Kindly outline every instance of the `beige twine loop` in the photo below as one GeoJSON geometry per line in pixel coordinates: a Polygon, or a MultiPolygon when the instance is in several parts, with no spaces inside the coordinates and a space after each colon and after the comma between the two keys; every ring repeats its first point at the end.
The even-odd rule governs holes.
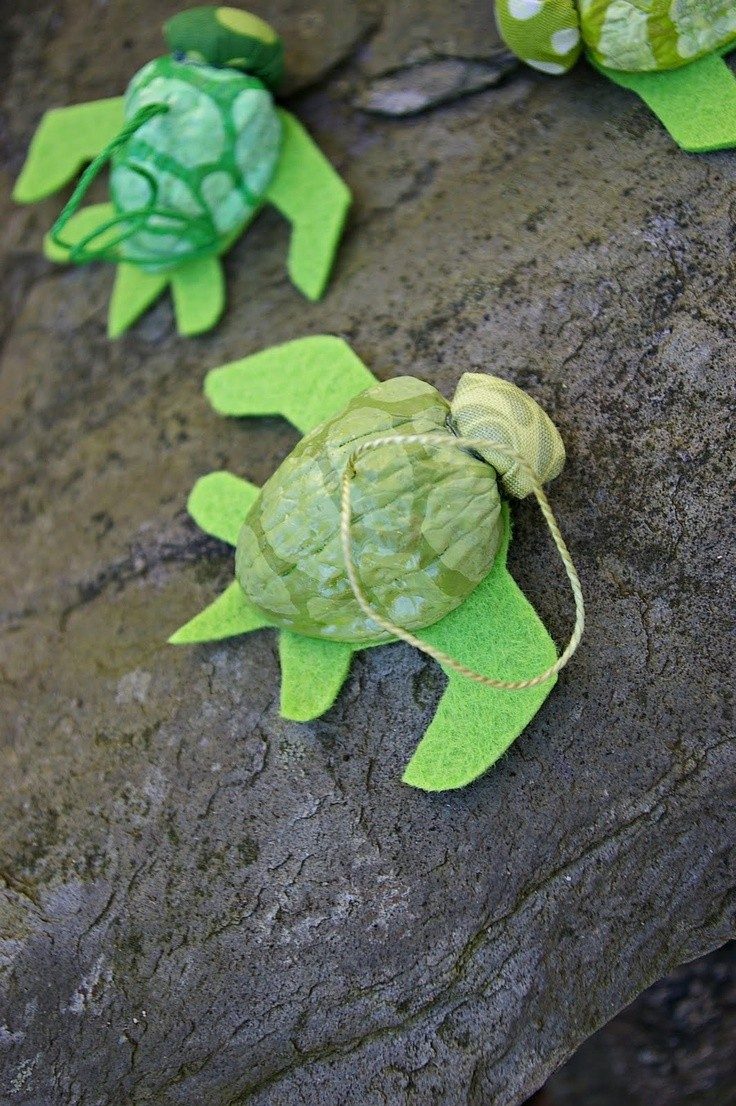
{"type": "Polygon", "coordinates": [[[433,433],[409,435],[389,435],[364,442],[353,451],[344,470],[341,486],[341,518],[340,534],[346,573],[355,598],[364,614],[392,635],[404,641],[430,656],[442,665],[480,684],[493,689],[513,691],[527,689],[543,683],[561,671],[575,653],[583,634],[585,617],[584,604],[579,578],[544,491],[533,470],[524,458],[503,443],[493,442],[493,448],[517,463],[529,478],[533,491],[564,565],[574,598],[576,615],[574,628],[567,646],[556,662],[543,672],[531,678],[517,681],[497,680],[469,668],[437,648],[423,641],[410,632],[397,625],[374,609],[365,597],[358,581],[352,556],[350,531],[352,518],[350,484],[355,472],[355,463],[361,454],[384,445],[413,443],[427,445],[442,444],[475,449],[488,448],[488,439],[453,437],[433,433]]]}

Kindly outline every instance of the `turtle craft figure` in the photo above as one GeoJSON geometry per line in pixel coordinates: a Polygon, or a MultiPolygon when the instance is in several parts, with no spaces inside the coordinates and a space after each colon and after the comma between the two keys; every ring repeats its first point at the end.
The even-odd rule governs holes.
{"type": "Polygon", "coordinates": [[[71,181],[86,162],[92,161],[45,241],[45,253],[53,260],[81,263],[101,259],[119,264],[107,322],[111,338],[122,333],[171,286],[179,333],[191,335],[206,331],[216,324],[224,306],[224,282],[220,256],[231,247],[265,203],[271,203],[294,225],[287,268],[293,282],[309,299],[318,299],[324,291],[350,203],[349,191],[296,119],[275,105],[272,96],[283,70],[283,45],[271,27],[253,14],[227,7],[201,7],[180,13],[165,24],[164,34],[171,53],[148,63],[133,78],[124,96],[47,111],[42,120],[13,193],[16,201],[29,204],[49,196],[71,181]],[[109,203],[80,207],[88,187],[108,161],[111,165],[109,203]]]}
{"type": "Polygon", "coordinates": [[[584,49],[591,63],[614,82],[639,94],[680,147],[693,153],[736,146],[736,78],[721,56],[736,48],[736,0],[494,0],[498,29],[510,49],[526,63],[548,74],[565,74],[576,62],[584,49]]]}
{"type": "Polygon", "coordinates": [[[235,579],[213,603],[169,638],[174,645],[213,641],[267,627],[280,629],[281,714],[292,721],[309,721],[328,711],[347,676],[354,652],[401,637],[440,661],[449,681],[431,723],[406,770],[403,781],[427,791],[463,787],[493,764],[537,712],[581,638],[584,614],[579,582],[541,486],[560,472],[566,455],[558,431],[537,403],[510,382],[480,374],[464,374],[451,404],[431,385],[410,376],[379,383],[340,338],[317,336],[284,344],[209,372],[204,391],[218,413],[234,416],[282,414],[305,435],[262,489],[224,471],[200,478],[189,497],[188,511],[203,530],[235,547],[235,579]],[[561,555],[575,596],[576,624],[569,644],[561,655],[505,566],[511,523],[505,495],[536,495],[561,555]]]}

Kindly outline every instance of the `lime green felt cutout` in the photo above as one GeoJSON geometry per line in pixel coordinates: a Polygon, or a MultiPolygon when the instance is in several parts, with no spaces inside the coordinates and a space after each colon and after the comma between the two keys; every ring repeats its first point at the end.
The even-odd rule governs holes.
{"type": "Polygon", "coordinates": [[[123,334],[143,313],[157,301],[167,288],[170,277],[166,274],[158,274],[148,273],[131,263],[122,263],[117,266],[116,276],[108,312],[108,337],[116,338],[123,334]]]}
{"type": "Polygon", "coordinates": [[[240,585],[235,580],[216,600],[168,638],[170,644],[192,644],[224,639],[268,626],[269,622],[248,601],[240,585]]]}
{"type": "Polygon", "coordinates": [[[25,164],[13,192],[13,199],[19,203],[33,203],[52,195],[75,177],[82,166],[93,158],[120,130],[124,121],[124,101],[121,96],[52,110],[45,113],[31,143],[25,164]]]}
{"type": "Polygon", "coordinates": [[[343,340],[334,336],[319,335],[284,343],[208,372],[204,386],[205,395],[218,413],[231,416],[260,415],[282,415],[303,433],[307,433],[327,418],[343,409],[349,400],[376,382],[375,378],[343,340]]]}
{"type": "MultiPolygon", "coordinates": [[[[448,672],[448,684],[432,721],[406,769],[403,782],[427,791],[440,791],[465,786],[492,766],[530,722],[556,683],[555,677],[538,687],[521,691],[491,690],[452,672],[448,672]]],[[[505,679],[522,679],[536,674],[555,662],[556,647],[534,610],[505,567],[510,534],[509,507],[504,505],[504,539],[491,572],[462,605],[438,623],[417,633],[419,637],[490,677],[505,679]]]]}
{"type": "Polygon", "coordinates": [[[197,481],[188,498],[187,509],[192,518],[203,531],[235,547],[244,518],[258,495],[258,489],[248,482],[227,472],[222,471],[208,474],[197,481]]]}
{"type": "Polygon", "coordinates": [[[344,226],[351,200],[349,190],[302,126],[289,112],[278,110],[283,126],[283,144],[280,160],[265,197],[292,223],[293,229],[287,264],[289,274],[293,282],[308,299],[318,300],[324,292],[344,226]]]}
{"type": "Polygon", "coordinates": [[[591,64],[615,83],[638,94],[664,126],[677,144],[687,152],[703,152],[736,147],[736,77],[720,55],[711,54],[679,68],[666,71],[637,73],[616,71],[600,66],[590,58],[591,64]]]}
{"type": "Polygon", "coordinates": [[[279,637],[279,650],[282,674],[281,685],[280,713],[285,719],[302,722],[313,720],[326,712],[332,705],[348,675],[355,647],[348,644],[304,637],[288,631],[281,631],[279,637]]]}
{"type": "Polygon", "coordinates": [[[171,273],[171,283],[178,330],[182,336],[192,336],[205,332],[213,327],[222,315],[225,303],[224,277],[221,263],[218,257],[202,257],[188,262],[180,266],[171,273]]]}
{"type": "MultiPolygon", "coordinates": [[[[113,218],[115,213],[113,205],[109,203],[101,203],[84,207],[72,217],[64,231],[64,238],[73,245],[102,226],[113,218]]],[[[50,260],[61,263],[67,262],[69,258],[69,250],[51,240],[49,233],[44,238],[43,247],[44,255],[50,260]]]]}

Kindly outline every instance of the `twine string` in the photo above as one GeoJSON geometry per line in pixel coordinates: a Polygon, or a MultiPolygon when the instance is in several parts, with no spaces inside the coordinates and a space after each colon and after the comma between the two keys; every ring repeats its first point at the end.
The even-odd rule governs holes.
{"type": "Polygon", "coordinates": [[[445,667],[488,688],[512,691],[529,689],[545,682],[561,671],[575,653],[583,634],[585,619],[584,602],[579,577],[543,488],[530,464],[513,449],[503,443],[492,441],[493,448],[515,462],[529,479],[534,494],[564,566],[575,602],[575,624],[567,646],[555,662],[542,672],[530,678],[515,681],[495,679],[466,666],[437,647],[425,642],[381,614],[367,600],[359,582],[352,554],[351,531],[352,514],[351,503],[351,482],[355,474],[355,464],[359,457],[370,450],[383,446],[408,444],[433,445],[441,444],[476,450],[489,447],[489,439],[450,437],[434,433],[389,435],[362,442],[351,454],[342,476],[341,494],[340,538],[347,577],[356,600],[364,614],[387,632],[415,647],[445,667]]]}
{"type": "MultiPolygon", "coordinates": [[[[70,262],[81,263],[102,260],[119,261],[118,247],[142,230],[162,237],[176,231],[177,227],[187,227],[195,240],[195,249],[187,253],[187,261],[211,252],[218,242],[209,219],[198,219],[180,212],[157,207],[159,187],[155,176],[142,165],[130,165],[130,169],[144,179],[150,188],[150,198],[140,209],[122,212],[94,228],[75,243],[62,239],[62,232],[79,209],[89,188],[113,154],[149,120],[170,110],[167,103],[154,103],[143,106],[101,151],[86,168],[72,194],[50,230],[50,239],[54,244],[68,252],[70,262]],[[104,246],[94,249],[89,247],[93,241],[119,228],[121,232],[104,246]],[[164,225],[157,225],[150,220],[154,217],[164,221],[164,225]]],[[[125,260],[140,264],[155,263],[167,259],[168,253],[151,251],[149,256],[129,257],[125,260]]]]}

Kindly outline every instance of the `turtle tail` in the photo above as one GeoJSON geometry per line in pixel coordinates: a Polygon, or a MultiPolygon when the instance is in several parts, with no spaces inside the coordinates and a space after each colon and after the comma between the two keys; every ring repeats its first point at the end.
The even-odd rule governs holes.
{"type": "MultiPolygon", "coordinates": [[[[122,212],[96,226],[91,231],[75,242],[66,241],[62,236],[64,229],[77,212],[94,180],[111,157],[149,120],[170,110],[168,104],[156,103],[142,107],[92,161],[85,170],[71,196],[51,228],[49,235],[52,242],[67,252],[70,262],[85,263],[102,260],[119,262],[121,258],[118,247],[144,229],[153,234],[168,235],[186,227],[195,248],[187,254],[187,259],[211,253],[217,242],[209,220],[200,220],[176,211],[157,207],[159,187],[155,176],[142,166],[131,166],[132,170],[145,179],[150,187],[150,199],[141,208],[128,212],[122,212]],[[105,238],[104,244],[94,247],[93,242],[105,238]],[[151,221],[155,217],[159,225],[151,221]]],[[[141,264],[156,264],[167,260],[167,254],[163,251],[158,255],[152,252],[149,256],[129,257],[124,259],[141,264]]]]}

